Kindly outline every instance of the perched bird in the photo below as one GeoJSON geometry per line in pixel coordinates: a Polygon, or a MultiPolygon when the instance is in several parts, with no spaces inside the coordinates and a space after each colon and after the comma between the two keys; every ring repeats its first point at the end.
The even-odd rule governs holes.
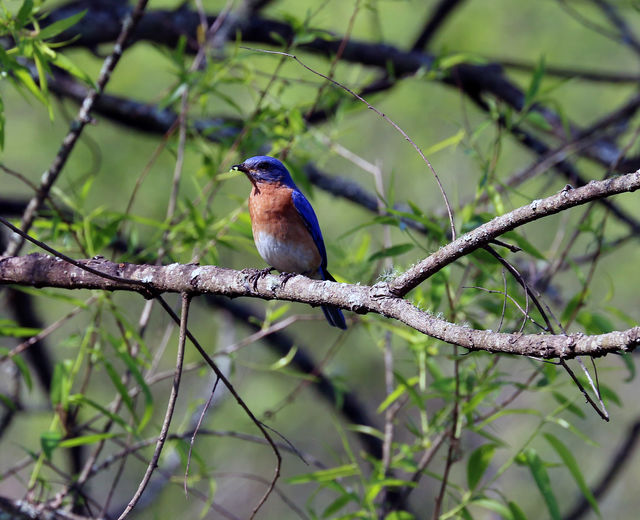
{"type": "MultiPolygon", "coordinates": [[[[311,205],[294,183],[288,170],[279,160],[268,156],[254,156],[231,168],[244,172],[252,184],[252,188],[249,199],[249,209],[254,240],[259,254],[269,265],[283,273],[299,273],[324,280],[335,281],[327,270],[327,257],[325,247],[317,218],[311,205]]],[[[335,327],[346,329],[345,319],[339,308],[323,304],[322,309],[328,322],[335,327]]]]}

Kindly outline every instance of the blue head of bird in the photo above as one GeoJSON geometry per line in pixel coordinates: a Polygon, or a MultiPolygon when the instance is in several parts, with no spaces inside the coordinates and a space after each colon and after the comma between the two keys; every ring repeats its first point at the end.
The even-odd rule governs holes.
{"type": "Polygon", "coordinates": [[[232,166],[232,169],[236,169],[244,173],[254,185],[259,182],[276,183],[291,187],[295,186],[293,181],[289,172],[282,162],[275,158],[268,156],[254,156],[237,165],[232,166]]]}

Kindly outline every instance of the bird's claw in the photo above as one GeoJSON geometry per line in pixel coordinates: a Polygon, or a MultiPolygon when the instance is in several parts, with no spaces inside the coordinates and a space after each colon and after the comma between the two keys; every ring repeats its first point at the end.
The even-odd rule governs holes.
{"type": "Polygon", "coordinates": [[[280,288],[284,287],[288,280],[298,275],[299,273],[284,272],[280,274],[280,288]]]}
{"type": "Polygon", "coordinates": [[[247,280],[252,286],[254,291],[257,291],[257,284],[260,279],[268,274],[275,269],[272,267],[268,267],[263,269],[250,269],[242,270],[248,274],[247,280]]]}

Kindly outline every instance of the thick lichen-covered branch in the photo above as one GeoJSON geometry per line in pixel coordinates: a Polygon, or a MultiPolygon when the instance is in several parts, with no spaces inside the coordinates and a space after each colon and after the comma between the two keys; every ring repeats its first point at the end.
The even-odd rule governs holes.
{"type": "Polygon", "coordinates": [[[300,275],[290,278],[283,284],[280,276],[266,275],[254,283],[253,272],[190,264],[174,264],[163,266],[116,263],[98,257],[80,262],[111,277],[104,278],[58,258],[41,254],[32,254],[21,257],[0,257],[0,284],[14,284],[71,289],[87,289],[137,291],[141,288],[130,281],[143,282],[146,294],[177,293],[224,295],[230,297],[247,296],[265,299],[278,299],[317,305],[328,303],[360,314],[375,313],[397,320],[429,336],[473,350],[546,358],[572,358],[578,356],[601,356],[611,352],[630,351],[640,344],[640,327],[598,335],[588,336],[583,334],[559,335],[512,334],[473,329],[448,322],[414,306],[410,301],[390,294],[386,283],[367,286],[313,280],[300,275]]]}

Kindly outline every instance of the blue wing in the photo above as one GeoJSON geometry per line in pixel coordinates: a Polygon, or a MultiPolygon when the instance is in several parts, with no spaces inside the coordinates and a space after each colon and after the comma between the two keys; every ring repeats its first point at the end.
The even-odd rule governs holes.
{"type": "MultiPolygon", "coordinates": [[[[327,280],[336,281],[326,269],[327,261],[325,246],[317,218],[311,204],[299,190],[293,188],[291,196],[295,208],[302,218],[307,229],[309,231],[320,254],[322,259],[322,263],[319,270],[322,279],[327,280]]],[[[323,305],[322,309],[326,318],[330,325],[346,330],[346,322],[343,314],[339,308],[328,305],[323,305]]]]}
{"type": "Polygon", "coordinates": [[[326,271],[327,259],[326,251],[322,235],[316,215],[311,205],[304,195],[298,189],[293,189],[291,196],[295,208],[302,218],[306,227],[310,233],[321,256],[322,260],[321,269],[323,271],[322,275],[326,271]]]}

